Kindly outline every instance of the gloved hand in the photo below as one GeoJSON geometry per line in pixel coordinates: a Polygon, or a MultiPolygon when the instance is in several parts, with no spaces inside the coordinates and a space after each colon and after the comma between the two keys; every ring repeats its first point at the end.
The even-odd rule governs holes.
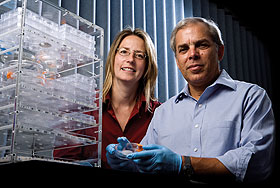
{"type": "Polygon", "coordinates": [[[131,142],[125,137],[118,137],[117,139],[118,143],[119,141],[118,150],[122,150],[125,146],[126,147],[127,144],[131,142]]]}
{"type": "Polygon", "coordinates": [[[133,153],[128,155],[127,156],[128,159],[133,159],[137,165],[138,168],[140,172],[157,173],[173,173],[177,174],[179,173],[181,169],[182,159],[180,155],[173,152],[169,149],[163,146],[157,145],[152,144],[152,145],[143,146],[144,151],[138,152],[133,153]]]}
{"type": "MultiPolygon", "coordinates": [[[[106,153],[107,161],[111,168],[116,170],[129,171],[137,171],[137,168],[135,164],[132,160],[126,160],[118,158],[115,154],[116,152],[115,146],[118,144],[111,144],[106,147],[106,153]]],[[[124,148],[129,141],[126,137],[120,137],[116,140],[119,142],[118,149],[120,150],[124,148]]]]}

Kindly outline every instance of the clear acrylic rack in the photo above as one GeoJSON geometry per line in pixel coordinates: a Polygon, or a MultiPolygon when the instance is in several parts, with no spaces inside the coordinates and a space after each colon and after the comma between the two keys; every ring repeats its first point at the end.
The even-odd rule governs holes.
{"type": "Polygon", "coordinates": [[[102,28],[86,20],[67,10],[52,4],[45,0],[0,0],[0,131],[0,164],[29,160],[42,160],[80,164],[86,161],[95,166],[101,166],[102,118],[102,108],[103,62],[104,32],[102,28]],[[66,152],[78,153],[69,157],[66,152]],[[84,157],[81,152],[86,148],[87,153],[84,157]],[[63,150],[66,155],[55,155],[63,150]]]}

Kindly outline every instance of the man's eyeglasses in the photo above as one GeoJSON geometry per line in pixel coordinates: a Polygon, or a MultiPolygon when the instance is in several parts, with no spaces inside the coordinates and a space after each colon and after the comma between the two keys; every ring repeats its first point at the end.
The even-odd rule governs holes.
{"type": "Polygon", "coordinates": [[[144,60],[147,56],[145,53],[145,52],[140,51],[136,51],[132,50],[134,51],[124,48],[118,48],[117,50],[119,55],[124,56],[129,56],[132,52],[134,55],[133,57],[140,60],[144,60]]]}

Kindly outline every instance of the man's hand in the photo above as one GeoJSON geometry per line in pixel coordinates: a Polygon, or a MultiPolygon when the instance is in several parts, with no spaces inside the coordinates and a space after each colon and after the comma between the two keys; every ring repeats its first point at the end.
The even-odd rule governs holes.
{"type": "Polygon", "coordinates": [[[173,152],[167,148],[163,146],[157,145],[146,145],[148,146],[143,146],[144,151],[138,152],[133,153],[128,155],[127,156],[128,159],[133,159],[137,165],[140,172],[157,173],[174,173],[178,174],[180,172],[182,161],[182,159],[180,155],[173,152]]]}

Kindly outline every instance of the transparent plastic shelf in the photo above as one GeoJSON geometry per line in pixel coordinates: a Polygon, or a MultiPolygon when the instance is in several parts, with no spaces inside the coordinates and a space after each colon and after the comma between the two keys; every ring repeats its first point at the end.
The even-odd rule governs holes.
{"type": "Polygon", "coordinates": [[[79,161],[83,160],[90,161],[96,166],[101,166],[101,146],[102,138],[101,134],[102,124],[102,102],[101,97],[103,81],[103,29],[64,9],[41,0],[8,0],[0,3],[0,134],[0,162],[28,160],[34,159],[68,161],[79,161]],[[72,150],[90,146],[92,155],[81,158],[72,155],[70,159],[66,156],[54,156],[55,151],[71,149],[72,150]],[[93,111],[95,116],[87,115],[88,111],[93,111]]]}

